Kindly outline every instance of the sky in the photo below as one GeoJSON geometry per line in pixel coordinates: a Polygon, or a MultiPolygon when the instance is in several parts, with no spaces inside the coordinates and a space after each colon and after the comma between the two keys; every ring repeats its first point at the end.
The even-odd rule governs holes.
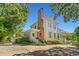
{"type": "MultiPolygon", "coordinates": [[[[51,4],[49,3],[30,3],[26,4],[29,9],[29,14],[28,18],[25,23],[24,26],[23,31],[26,31],[30,29],[30,26],[36,22],[37,22],[38,18],[38,10],[41,8],[43,8],[43,15],[46,16],[53,16],[53,14],[51,10],[51,4]]],[[[64,31],[72,33],[72,31],[73,33],[75,29],[78,25],[79,27],[79,21],[72,23],[74,22],[70,21],[66,23],[63,21],[63,17],[61,16],[59,16],[55,19],[58,23],[58,27],[64,31]]]]}

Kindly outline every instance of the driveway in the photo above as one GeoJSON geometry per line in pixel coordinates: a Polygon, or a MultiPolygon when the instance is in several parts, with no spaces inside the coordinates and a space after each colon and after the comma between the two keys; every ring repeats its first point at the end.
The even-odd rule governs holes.
{"type": "Polygon", "coordinates": [[[29,55],[38,56],[47,56],[60,55],[58,56],[63,55],[61,56],[65,55],[69,55],[67,54],[72,55],[79,55],[79,48],[74,46],[68,45],[52,45],[38,46],[29,45],[23,46],[17,45],[14,45],[10,46],[0,46],[0,56],[25,56],[29,55]],[[77,53],[74,53],[75,52],[77,53]]]}

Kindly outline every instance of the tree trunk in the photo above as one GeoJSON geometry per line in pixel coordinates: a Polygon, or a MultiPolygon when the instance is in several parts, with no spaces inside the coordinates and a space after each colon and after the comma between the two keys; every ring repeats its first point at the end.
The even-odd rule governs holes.
{"type": "Polygon", "coordinates": [[[14,34],[12,38],[11,36],[11,43],[14,44],[16,39],[16,35],[14,34]]]}

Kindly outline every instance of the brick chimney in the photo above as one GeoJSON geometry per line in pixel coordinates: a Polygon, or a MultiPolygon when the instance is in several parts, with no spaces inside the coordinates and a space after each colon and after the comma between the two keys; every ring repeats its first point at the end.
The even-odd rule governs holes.
{"type": "Polygon", "coordinates": [[[43,8],[39,9],[38,14],[38,29],[40,30],[37,35],[39,39],[43,42],[44,40],[44,34],[43,21],[43,9],[41,9],[43,8]]]}

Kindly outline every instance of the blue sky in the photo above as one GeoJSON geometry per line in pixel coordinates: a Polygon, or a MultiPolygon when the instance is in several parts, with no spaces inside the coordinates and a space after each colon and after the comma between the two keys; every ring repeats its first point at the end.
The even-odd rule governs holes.
{"type": "MultiPolygon", "coordinates": [[[[23,30],[26,31],[31,28],[29,27],[39,19],[37,19],[38,17],[38,10],[41,8],[43,8],[43,15],[46,16],[53,16],[53,13],[51,11],[51,4],[45,3],[41,4],[43,3],[39,3],[35,4],[37,3],[33,3],[29,4],[29,2],[27,5],[29,9],[29,16],[26,22],[25,22],[23,30]]],[[[74,23],[71,21],[70,21],[66,23],[64,23],[63,18],[64,17],[60,16],[56,18],[56,20],[58,23],[58,27],[63,30],[67,32],[73,32],[75,28],[79,25],[79,21],[75,23],[74,23]]]]}

